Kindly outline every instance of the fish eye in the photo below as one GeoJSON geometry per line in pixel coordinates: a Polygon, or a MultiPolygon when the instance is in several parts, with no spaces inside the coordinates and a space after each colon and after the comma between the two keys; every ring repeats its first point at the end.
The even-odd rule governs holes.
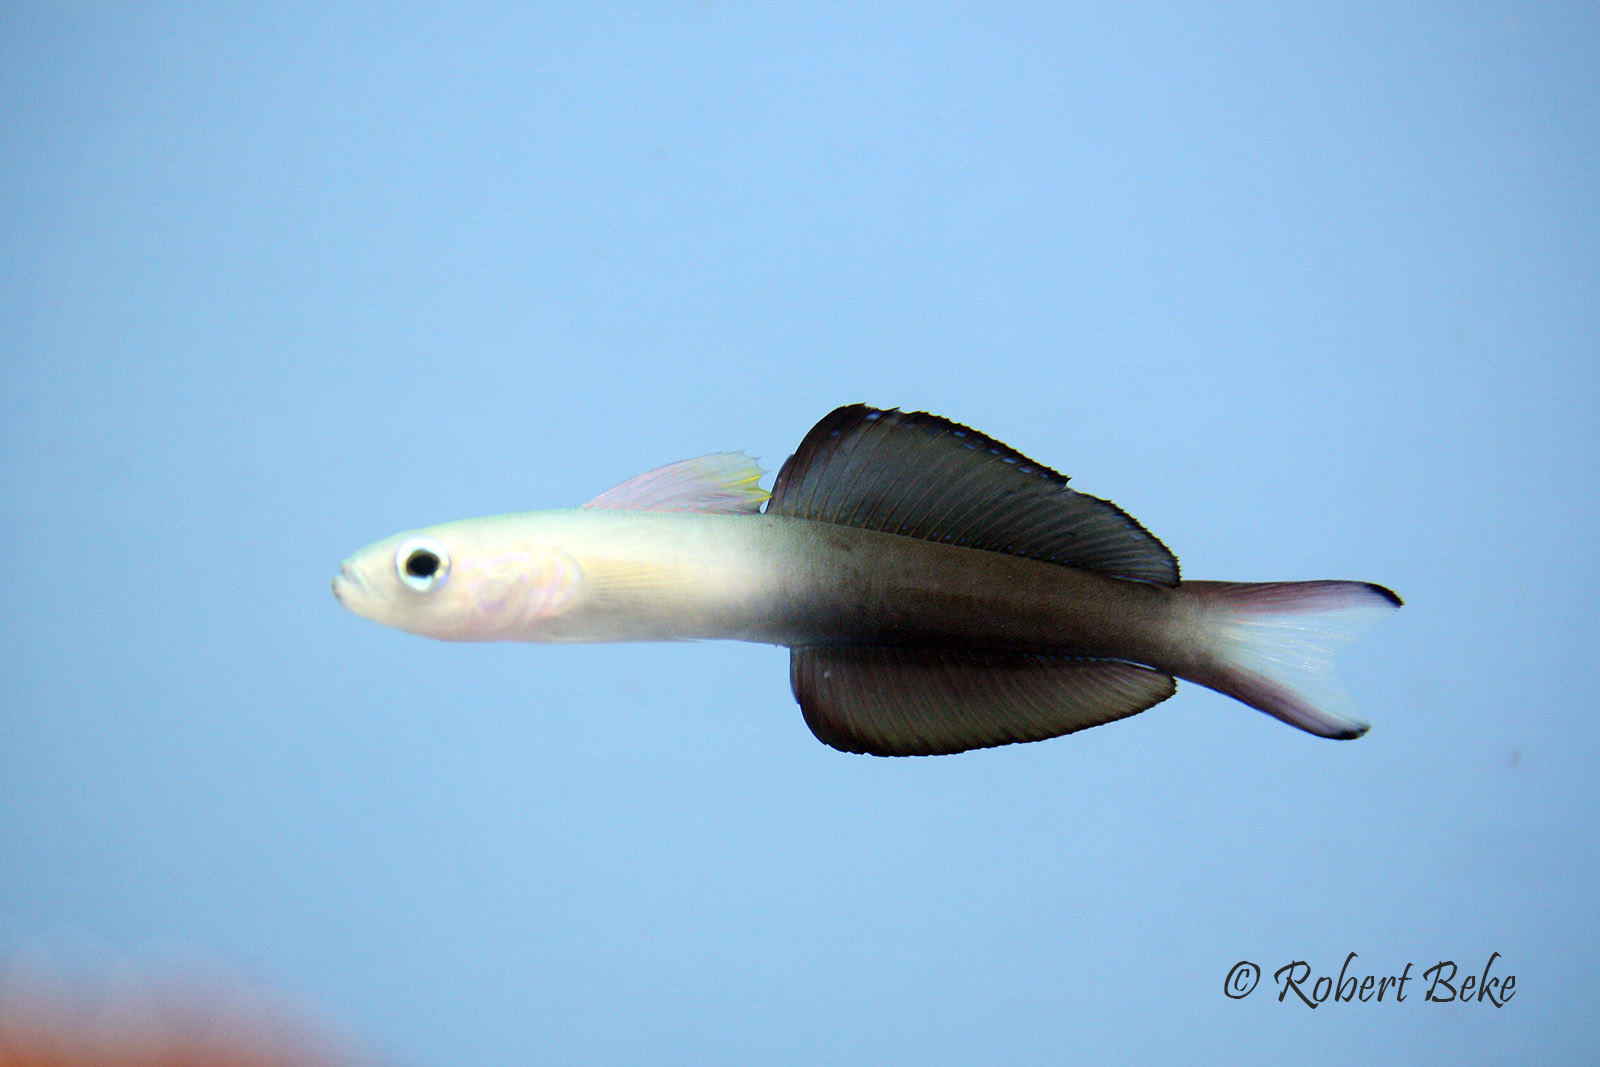
{"type": "Polygon", "coordinates": [[[398,577],[405,585],[418,592],[428,592],[445,581],[449,571],[450,557],[445,547],[433,538],[417,537],[406,540],[396,551],[395,564],[398,577]]]}

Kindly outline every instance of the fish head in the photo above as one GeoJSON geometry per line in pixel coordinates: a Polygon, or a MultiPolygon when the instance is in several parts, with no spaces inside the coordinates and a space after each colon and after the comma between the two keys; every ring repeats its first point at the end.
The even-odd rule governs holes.
{"type": "Polygon", "coordinates": [[[559,548],[511,531],[497,530],[491,520],[476,520],[405,532],[367,546],[345,560],[331,586],[336,599],[355,614],[412,633],[443,640],[540,640],[541,630],[570,608],[578,578],[577,564],[559,548]]]}

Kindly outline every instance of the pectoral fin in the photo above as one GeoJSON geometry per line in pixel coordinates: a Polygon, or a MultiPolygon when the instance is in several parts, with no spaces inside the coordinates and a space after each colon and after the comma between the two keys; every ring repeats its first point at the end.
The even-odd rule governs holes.
{"type": "Polygon", "coordinates": [[[1172,676],[1124,662],[1011,653],[877,646],[816,646],[791,649],[791,684],[809,727],[822,742],[843,751],[881,755],[934,755],[1054,737],[1135,714],[1167,698],[1176,690],[1172,676]]]}

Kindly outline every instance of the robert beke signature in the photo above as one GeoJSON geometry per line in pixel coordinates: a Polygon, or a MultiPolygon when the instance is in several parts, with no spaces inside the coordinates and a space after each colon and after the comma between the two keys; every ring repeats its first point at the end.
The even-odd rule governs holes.
{"type": "MultiPolygon", "coordinates": [[[[1359,956],[1353,951],[1348,954],[1336,977],[1328,973],[1314,978],[1309,962],[1296,959],[1278,968],[1272,976],[1279,989],[1277,1000],[1281,1003],[1291,996],[1312,1010],[1330,1001],[1337,1003],[1399,1001],[1407,1000],[1406,984],[1412,980],[1413,963],[1407,962],[1398,975],[1378,976],[1351,972],[1351,965],[1359,956]]],[[[1500,953],[1492,952],[1481,971],[1462,974],[1454,960],[1441,960],[1421,973],[1424,1003],[1488,1003],[1500,1009],[1515,996],[1516,975],[1493,974],[1500,953]]],[[[1241,999],[1253,993],[1262,975],[1258,964],[1243,959],[1230,968],[1223,988],[1230,999],[1241,999]]]]}

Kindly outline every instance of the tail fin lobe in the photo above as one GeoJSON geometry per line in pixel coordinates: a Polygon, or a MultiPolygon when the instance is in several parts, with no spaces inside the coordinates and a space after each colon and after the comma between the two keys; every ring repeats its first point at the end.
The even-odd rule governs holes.
{"type": "Polygon", "coordinates": [[[1368,730],[1335,673],[1336,654],[1402,605],[1399,597],[1387,588],[1371,583],[1340,581],[1260,583],[1200,582],[1184,583],[1204,598],[1210,662],[1195,680],[1313,734],[1334,739],[1353,739],[1368,730]]]}

